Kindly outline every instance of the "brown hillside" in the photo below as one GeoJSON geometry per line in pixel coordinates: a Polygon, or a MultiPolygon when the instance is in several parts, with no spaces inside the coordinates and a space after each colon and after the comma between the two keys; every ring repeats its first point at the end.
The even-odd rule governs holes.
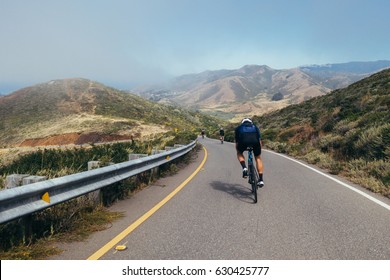
{"type": "Polygon", "coordinates": [[[22,89],[9,95],[0,97],[0,147],[24,146],[77,144],[115,140],[146,137],[172,130],[170,126],[174,124],[178,128],[189,124],[194,126],[195,118],[192,122],[186,121],[187,116],[180,110],[173,112],[172,108],[156,104],[129,93],[125,93],[120,91],[89,80],[77,78],[51,81],[22,89]]]}

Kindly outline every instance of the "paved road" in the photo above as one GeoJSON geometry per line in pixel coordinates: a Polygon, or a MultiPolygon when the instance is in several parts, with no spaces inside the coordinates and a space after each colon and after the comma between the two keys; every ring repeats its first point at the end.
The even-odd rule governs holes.
{"type": "MultiPolygon", "coordinates": [[[[259,191],[258,203],[254,205],[248,182],[241,178],[241,172],[232,143],[223,143],[210,139],[198,139],[205,149],[200,151],[197,158],[177,175],[159,180],[156,184],[140,192],[130,199],[119,203],[111,208],[116,211],[125,211],[125,217],[105,231],[94,234],[88,241],[64,246],[65,252],[53,259],[93,259],[116,260],[137,259],[163,260],[178,259],[260,259],[293,260],[330,259],[334,260],[347,259],[390,259],[390,203],[388,199],[376,197],[385,204],[381,205],[327,177],[300,164],[268,151],[263,152],[265,187],[259,191]],[[179,186],[184,187],[168,201],[128,234],[122,236],[110,245],[103,246],[125,230],[145,213],[179,186]],[[113,244],[123,244],[128,247],[123,251],[116,251],[113,244]],[[198,168],[198,173],[186,184],[181,183],[194,173],[198,168]],[[201,165],[207,155],[207,160],[201,165]]],[[[362,193],[369,193],[361,189],[362,193]]]]}

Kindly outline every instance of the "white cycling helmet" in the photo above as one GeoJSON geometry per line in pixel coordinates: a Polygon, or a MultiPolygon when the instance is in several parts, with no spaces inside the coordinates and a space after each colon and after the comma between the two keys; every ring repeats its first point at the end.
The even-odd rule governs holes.
{"type": "Polygon", "coordinates": [[[253,121],[249,118],[244,118],[241,123],[242,123],[242,124],[246,122],[253,123],[253,121]]]}

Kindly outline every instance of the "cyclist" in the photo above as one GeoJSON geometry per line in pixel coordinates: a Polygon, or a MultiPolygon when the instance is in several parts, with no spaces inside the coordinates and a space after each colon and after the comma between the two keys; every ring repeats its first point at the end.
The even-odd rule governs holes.
{"type": "Polygon", "coordinates": [[[246,165],[245,160],[243,153],[249,146],[253,147],[253,152],[255,157],[256,165],[257,170],[259,174],[259,178],[258,187],[264,187],[263,176],[263,164],[260,156],[262,146],[260,130],[253,122],[250,118],[244,118],[239,126],[236,127],[235,132],[235,137],[237,156],[238,160],[242,166],[243,174],[243,178],[247,178],[248,172],[246,165]]]}
{"type": "Polygon", "coordinates": [[[224,133],[225,135],[224,130],[221,126],[219,133],[220,133],[220,139],[222,144],[223,144],[224,138],[224,133]]]}
{"type": "Polygon", "coordinates": [[[204,138],[205,134],[205,129],[202,129],[201,132],[202,138],[204,138]]]}

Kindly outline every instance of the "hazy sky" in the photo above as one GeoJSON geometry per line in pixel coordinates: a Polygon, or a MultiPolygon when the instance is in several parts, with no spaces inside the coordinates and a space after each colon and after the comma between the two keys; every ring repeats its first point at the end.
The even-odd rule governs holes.
{"type": "Polygon", "coordinates": [[[0,92],[4,93],[19,86],[27,86],[56,79],[79,77],[95,80],[117,88],[126,89],[135,85],[184,74],[201,72],[207,70],[236,69],[248,64],[267,65],[276,69],[286,69],[308,64],[319,64],[390,59],[390,1],[385,0],[128,0],[0,0],[0,92]]]}

